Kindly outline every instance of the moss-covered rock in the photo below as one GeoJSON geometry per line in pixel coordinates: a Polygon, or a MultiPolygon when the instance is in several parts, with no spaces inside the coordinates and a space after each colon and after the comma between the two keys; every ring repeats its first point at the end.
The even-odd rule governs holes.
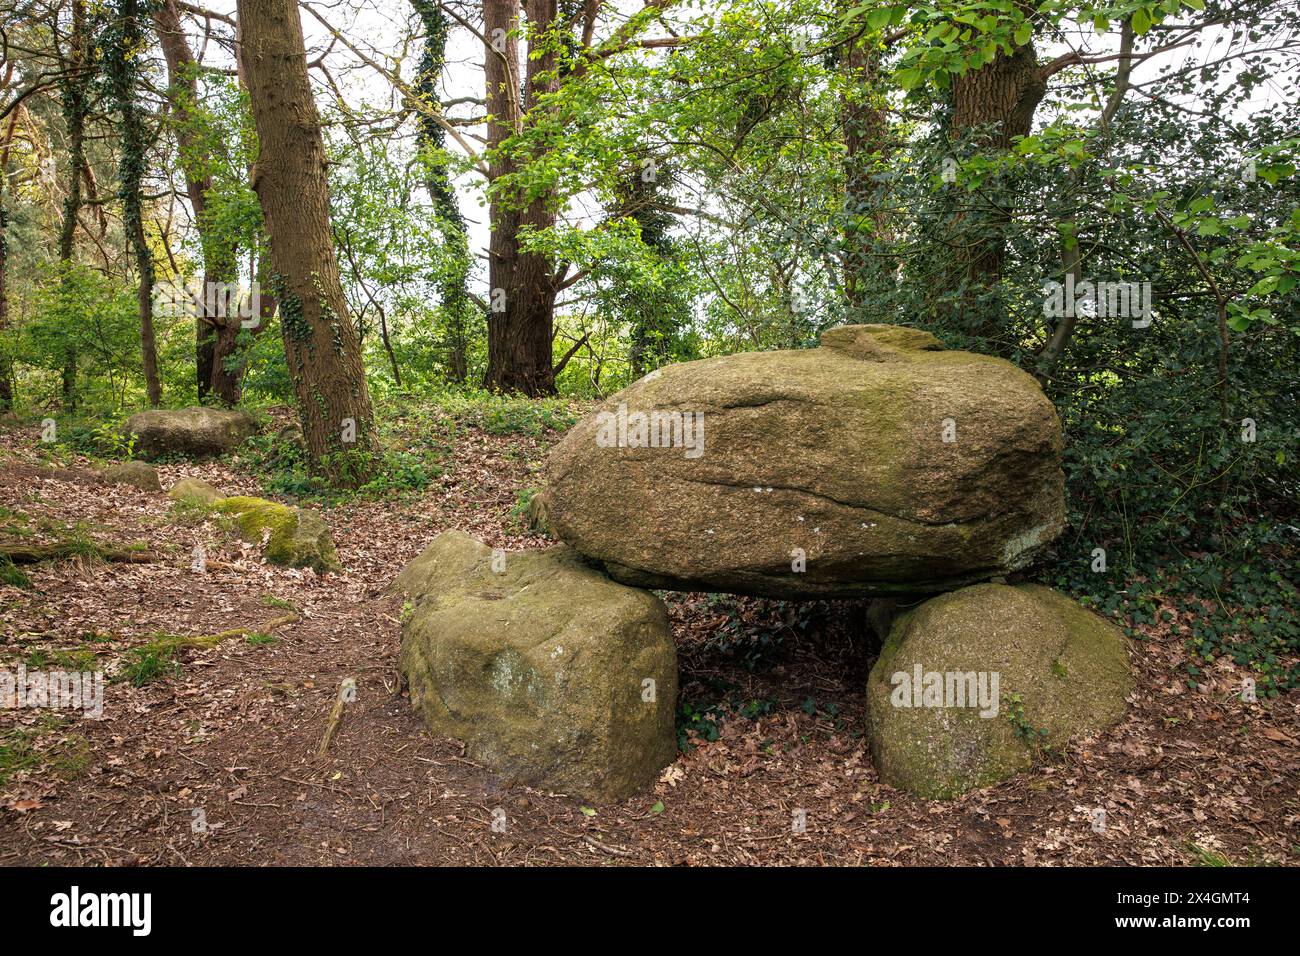
{"type": "Polygon", "coordinates": [[[928,798],[948,798],[993,784],[1029,767],[1042,748],[1058,748],[1073,736],[1097,733],[1122,717],[1133,682],[1123,632],[1067,597],[1039,585],[980,584],[934,598],[897,617],[869,677],[867,695],[870,747],[877,771],[885,783],[928,798]]]}
{"type": "Polygon", "coordinates": [[[342,569],[325,522],[313,512],[256,497],[236,496],[220,499],[213,504],[215,510],[233,518],[241,536],[252,543],[264,543],[266,559],[272,563],[290,567],[311,567],[319,573],[342,569]]]}
{"type": "Polygon", "coordinates": [[[528,503],[525,513],[529,529],[537,533],[549,535],[550,531],[544,495],[539,492],[533,494],[528,503]]]}
{"type": "Polygon", "coordinates": [[[183,478],[176,482],[168,492],[168,496],[175,501],[199,504],[212,506],[225,495],[217,488],[204,480],[195,478],[183,478]]]}
{"type": "Polygon", "coordinates": [[[550,454],[541,502],[552,534],[604,565],[618,581],[642,587],[716,591],[794,598],[936,593],[1025,567],[1064,527],[1060,426],[1052,405],[1032,377],[1002,359],[943,349],[933,335],[904,327],[871,325],[830,329],[817,349],[735,354],[661,368],[614,396],[571,430],[550,454]],[[653,414],[644,433],[632,417],[653,414]]]}
{"type": "Polygon", "coordinates": [[[250,414],[239,410],[219,409],[197,406],[183,409],[152,409],[130,416],[125,425],[126,434],[135,436],[135,451],[146,458],[174,455],[193,457],[217,456],[231,452],[257,431],[257,422],[250,414]]]}
{"type": "Polygon", "coordinates": [[[432,731],[464,740],[468,755],[509,779],[595,801],[619,799],[648,784],[676,755],[674,720],[677,683],[676,656],[663,603],[652,594],[615,584],[565,546],[539,551],[498,555],[466,534],[443,533],[399,575],[395,587],[407,595],[411,607],[404,628],[400,663],[409,683],[412,702],[432,731]]]}
{"type": "Polygon", "coordinates": [[[145,491],[161,492],[161,486],[157,471],[153,466],[141,461],[113,462],[100,469],[99,473],[107,482],[129,485],[145,491]]]}

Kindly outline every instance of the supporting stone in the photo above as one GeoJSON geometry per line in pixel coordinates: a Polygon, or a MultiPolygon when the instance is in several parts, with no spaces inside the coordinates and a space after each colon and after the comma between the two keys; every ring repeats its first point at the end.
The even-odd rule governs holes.
{"type": "Polygon", "coordinates": [[[1063,746],[1072,736],[1097,733],[1122,718],[1134,682],[1122,631],[1067,597],[1041,586],[980,584],[934,598],[898,618],[868,679],[867,694],[870,748],[877,772],[885,783],[928,798],[947,798],[998,782],[1030,766],[1037,755],[1063,746]]]}
{"type": "Polygon", "coordinates": [[[409,598],[400,659],[413,703],[432,731],[464,740],[469,757],[517,782],[594,801],[618,800],[651,783],[676,754],[675,707],[677,688],[676,654],[664,605],[654,594],[614,583],[567,547],[517,553],[495,552],[461,532],[442,533],[399,575],[395,587],[409,598]]]}

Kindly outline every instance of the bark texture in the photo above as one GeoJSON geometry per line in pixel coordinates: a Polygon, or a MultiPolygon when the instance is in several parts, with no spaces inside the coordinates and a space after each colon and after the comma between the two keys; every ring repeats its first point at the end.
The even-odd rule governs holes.
{"type": "Polygon", "coordinates": [[[138,58],[142,45],[139,0],[122,0],[117,11],[117,19],[111,29],[106,60],[113,94],[119,115],[121,146],[119,195],[123,203],[123,225],[136,262],[142,365],[149,405],[161,404],[161,384],[159,376],[156,340],[153,322],[153,292],[155,273],[152,255],[145,237],[142,184],[146,163],[147,136],[142,109],[138,99],[138,58]]]}
{"type": "MultiPolygon", "coordinates": [[[[1016,48],[1012,54],[999,53],[994,60],[982,67],[956,77],[953,82],[952,139],[960,141],[968,138],[976,149],[997,152],[1008,151],[1015,139],[1031,132],[1035,110],[1046,92],[1046,81],[1041,75],[1035,50],[1031,42],[1016,48]]],[[[1006,253],[1006,233],[1012,218],[1012,211],[1008,204],[974,213],[961,211],[956,214],[950,232],[963,238],[956,249],[960,276],[974,293],[995,286],[1003,276],[1006,253]]]]}
{"type": "MultiPolygon", "coordinates": [[[[163,0],[153,9],[153,20],[168,68],[169,98],[185,180],[186,191],[200,235],[205,231],[206,196],[212,185],[212,176],[196,174],[192,161],[186,161],[196,150],[192,104],[197,102],[196,62],[184,33],[176,0],[163,0]]],[[[240,397],[240,377],[224,370],[225,359],[231,354],[239,327],[239,316],[228,316],[207,307],[212,299],[204,294],[196,299],[195,332],[196,386],[200,403],[211,395],[226,404],[236,404],[240,397]]],[[[218,256],[213,245],[204,240],[203,290],[212,289],[215,283],[231,280],[235,273],[233,248],[227,256],[218,256]]]]}
{"type": "MultiPolygon", "coordinates": [[[[482,321],[481,313],[478,317],[468,291],[468,283],[472,265],[465,222],[456,199],[445,146],[445,130],[430,116],[422,112],[418,119],[420,144],[425,160],[425,186],[438,215],[444,245],[442,255],[445,264],[438,284],[440,301],[446,320],[446,367],[449,380],[460,383],[467,381],[471,321],[482,321]]],[[[426,35],[417,88],[432,107],[437,105],[437,85],[446,67],[446,47],[451,21],[435,0],[410,0],[425,26],[426,35]]],[[[395,378],[400,386],[400,376],[388,339],[387,327],[385,322],[382,331],[393,365],[395,378]]]]}
{"type": "MultiPolygon", "coordinates": [[[[552,362],[554,307],[561,276],[544,255],[521,251],[520,234],[525,228],[546,229],[555,224],[555,213],[548,196],[524,205],[501,193],[493,193],[490,212],[491,238],[489,253],[488,365],[486,384],[489,389],[533,395],[554,394],[555,374],[552,362]]],[[[520,4],[511,0],[483,0],[488,123],[489,181],[494,184],[517,169],[514,162],[499,151],[502,143],[519,129],[525,112],[535,104],[539,96],[555,89],[555,57],[551,53],[529,58],[521,85],[518,40],[509,34],[518,27],[520,4]]],[[[529,25],[542,32],[556,22],[557,0],[524,0],[523,6],[529,25]]]]}
{"type": "MultiPolygon", "coordinates": [[[[19,110],[14,109],[4,127],[3,136],[0,140],[0,336],[8,328],[8,245],[7,232],[8,224],[9,166],[10,152],[17,125],[19,110]]],[[[0,352],[0,411],[6,411],[12,408],[14,398],[11,366],[8,355],[0,352]]],[[[13,76],[14,68],[11,62],[6,68],[3,82],[0,89],[7,91],[13,76]]]]}
{"type": "Polygon", "coordinates": [[[343,485],[363,480],[371,469],[374,446],[372,410],[363,370],[358,336],[350,319],[340,280],[330,226],[326,159],[317,111],[308,79],[301,22],[295,0],[239,0],[242,56],[261,151],[253,179],[269,235],[285,352],[295,390],[306,444],[314,470],[343,485]]]}
{"type": "MultiPolygon", "coordinates": [[[[71,29],[67,61],[64,65],[65,77],[60,83],[60,94],[68,138],[68,193],[64,200],[58,240],[59,260],[65,273],[73,258],[76,230],[82,202],[81,178],[85,160],[85,134],[86,118],[89,111],[89,75],[91,52],[88,33],[87,8],[84,0],[73,0],[71,7],[71,29]]],[[[65,356],[61,372],[63,405],[69,408],[75,407],[76,397],[77,357],[74,351],[65,356]]]]}

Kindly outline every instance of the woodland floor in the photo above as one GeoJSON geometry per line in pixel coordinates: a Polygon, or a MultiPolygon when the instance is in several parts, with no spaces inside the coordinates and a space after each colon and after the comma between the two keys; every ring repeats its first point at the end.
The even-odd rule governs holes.
{"type": "MultiPolygon", "coordinates": [[[[60,527],[84,520],[97,540],[146,544],[163,559],[149,563],[99,563],[76,559],[27,567],[32,589],[0,585],[0,666],[94,657],[109,675],[157,633],[202,635],[239,628],[254,632],[292,607],[301,620],[274,628],[271,643],[233,637],[214,648],[181,650],[178,671],[141,685],[107,683],[104,720],[27,709],[0,713],[0,864],[184,865],[189,864],[830,864],[1097,865],[1300,864],[1300,692],[1250,705],[1237,699],[1242,674],[1221,660],[1204,691],[1188,691],[1181,680],[1182,642],[1156,630],[1131,647],[1139,678],[1128,716],[1119,726],[1002,785],[946,803],[917,799],[878,782],[862,737],[865,679],[875,651],[859,604],[809,605],[795,622],[787,605],[695,595],[668,596],[681,657],[682,687],[697,727],[717,726],[665,771],[658,784],[619,804],[588,808],[568,796],[509,786],[464,758],[457,742],[428,735],[399,688],[400,602],[384,594],[395,574],[441,530],[459,528],[507,550],[543,545],[511,515],[518,489],[533,485],[549,439],[463,430],[441,480],[403,501],[364,502],[323,509],[347,572],[327,577],[263,565],[256,550],[209,521],[177,514],[166,495],[98,483],[82,460],[53,475],[40,469],[38,425],[0,431],[0,503],[33,541],[50,540],[60,527]],[[326,757],[315,756],[341,682],[351,676],[359,684],[326,757]],[[189,553],[202,542],[209,559],[205,573],[191,570],[189,553]],[[1105,832],[1092,831],[1091,810],[1107,809],[1105,832]],[[807,832],[793,833],[792,814],[806,811],[807,832]],[[504,833],[490,828],[497,807],[508,817],[504,833]],[[192,831],[195,809],[206,816],[206,833],[192,831]]],[[[237,461],[160,466],[164,489],[182,476],[200,476],[231,493],[261,493],[257,475],[237,461]]]]}

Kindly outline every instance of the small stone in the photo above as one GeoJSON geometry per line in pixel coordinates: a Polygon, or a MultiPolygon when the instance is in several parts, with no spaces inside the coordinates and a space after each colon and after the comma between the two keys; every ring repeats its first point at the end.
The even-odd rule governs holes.
{"type": "Polygon", "coordinates": [[[129,461],[110,464],[100,469],[101,475],[107,482],[130,485],[144,491],[162,491],[157,471],[153,466],[141,461],[129,461]]]}
{"type": "Polygon", "coordinates": [[[204,480],[195,478],[183,478],[174,484],[168,492],[169,497],[177,501],[195,503],[212,506],[225,495],[217,488],[204,480]]]}

